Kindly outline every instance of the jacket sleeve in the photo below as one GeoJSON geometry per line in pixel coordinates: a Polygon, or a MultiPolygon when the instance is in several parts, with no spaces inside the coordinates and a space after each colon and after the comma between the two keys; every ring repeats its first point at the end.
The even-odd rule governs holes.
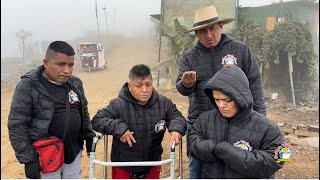
{"type": "Polygon", "coordinates": [[[187,124],[185,119],[182,115],[180,111],[176,108],[176,105],[172,103],[172,101],[168,99],[166,99],[166,105],[167,109],[166,114],[166,120],[168,124],[168,131],[170,132],[174,132],[172,131],[178,132],[183,136],[185,135],[186,127],[187,129],[187,124]]]}
{"type": "Polygon", "coordinates": [[[192,71],[192,70],[188,62],[187,56],[188,58],[188,52],[187,52],[185,53],[184,53],[180,62],[178,74],[178,76],[176,80],[176,87],[179,93],[184,96],[188,96],[192,94],[194,92],[195,86],[194,84],[191,88],[189,88],[185,87],[182,83],[182,81],[181,79],[184,72],[188,71],[192,71]]]}
{"type": "Polygon", "coordinates": [[[228,166],[235,171],[245,176],[252,178],[268,178],[274,174],[278,170],[283,167],[283,164],[278,164],[274,158],[275,152],[278,146],[280,146],[284,141],[284,137],[279,128],[273,126],[267,133],[259,149],[253,150],[250,152],[239,148],[234,146],[228,142],[224,141],[216,145],[214,152],[219,159],[223,160],[226,164],[228,166]]]}
{"type": "Polygon", "coordinates": [[[188,143],[190,143],[190,154],[195,158],[203,161],[210,162],[217,161],[217,158],[214,153],[214,149],[216,145],[213,140],[207,138],[207,136],[205,133],[205,129],[208,127],[203,127],[204,123],[209,117],[208,113],[203,113],[192,126],[191,130],[188,134],[187,139],[188,137],[188,143]]]}
{"type": "Polygon", "coordinates": [[[80,86],[83,98],[82,96],[83,103],[81,104],[83,104],[84,124],[84,139],[94,138],[93,137],[95,136],[95,132],[93,131],[88,110],[88,102],[85,95],[83,87],[81,80],[80,79],[81,86],[80,86]]]}
{"type": "Polygon", "coordinates": [[[33,107],[32,103],[33,103],[31,92],[31,84],[29,80],[23,79],[17,85],[14,93],[8,118],[8,122],[9,138],[12,146],[15,152],[15,154],[19,163],[24,164],[29,162],[36,161],[38,157],[37,153],[32,146],[31,138],[29,135],[28,130],[32,120],[32,111],[33,107]]]}
{"type": "Polygon", "coordinates": [[[117,138],[119,138],[128,130],[128,126],[120,119],[119,118],[119,110],[114,100],[112,100],[106,107],[97,111],[91,122],[92,122],[92,126],[95,131],[103,133],[108,135],[112,135],[117,138]]]}
{"type": "Polygon", "coordinates": [[[263,84],[261,79],[261,75],[257,60],[248,46],[245,46],[244,55],[244,59],[247,60],[244,64],[244,71],[247,76],[248,77],[250,90],[252,94],[254,103],[253,109],[259,113],[265,116],[266,116],[266,107],[264,97],[264,93],[263,84]]]}

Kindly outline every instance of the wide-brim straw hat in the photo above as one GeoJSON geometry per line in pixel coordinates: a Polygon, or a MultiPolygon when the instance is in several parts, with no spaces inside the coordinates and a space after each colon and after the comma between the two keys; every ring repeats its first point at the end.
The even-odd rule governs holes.
{"type": "Polygon", "coordinates": [[[215,6],[209,6],[207,7],[206,7],[198,9],[195,11],[194,24],[192,29],[186,31],[187,33],[193,31],[195,31],[213,24],[216,23],[220,22],[223,24],[227,24],[235,20],[234,18],[230,18],[220,19],[217,11],[215,6]]]}

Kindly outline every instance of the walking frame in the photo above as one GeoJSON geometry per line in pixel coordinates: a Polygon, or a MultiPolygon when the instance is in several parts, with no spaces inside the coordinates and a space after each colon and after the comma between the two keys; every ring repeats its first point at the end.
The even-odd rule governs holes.
{"type": "MultiPolygon", "coordinates": [[[[107,162],[108,146],[108,136],[101,133],[98,133],[96,137],[93,138],[93,143],[90,154],[90,165],[89,178],[94,180],[95,176],[95,166],[96,164],[104,166],[103,171],[103,176],[106,180],[107,178],[107,167],[109,166],[113,167],[134,166],[155,166],[167,164],[170,164],[170,176],[164,179],[175,179],[175,140],[171,146],[170,153],[170,158],[168,159],[163,160],[159,161],[131,162],[107,162]],[[98,142],[103,136],[104,138],[104,161],[100,161],[95,159],[96,157],[96,146],[98,142]]],[[[179,144],[179,175],[178,179],[183,179],[182,157],[182,138],[179,144]]]]}

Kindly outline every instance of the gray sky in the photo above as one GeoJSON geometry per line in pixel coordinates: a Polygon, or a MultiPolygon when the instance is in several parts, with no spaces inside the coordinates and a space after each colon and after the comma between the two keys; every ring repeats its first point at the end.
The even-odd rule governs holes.
{"type": "MultiPolygon", "coordinates": [[[[32,38],[29,38],[25,41],[48,40],[70,40],[80,36],[89,31],[97,32],[97,28],[95,12],[95,0],[1,0],[1,57],[17,56],[21,56],[19,49],[19,42],[15,33],[22,29],[32,32],[32,38]]],[[[149,33],[152,24],[149,15],[160,13],[160,8],[161,0],[97,0],[98,4],[98,12],[100,32],[106,32],[106,24],[103,7],[107,7],[107,12],[109,32],[121,34],[127,36],[132,36],[149,33]]],[[[269,4],[278,0],[240,0],[240,5],[245,6],[256,6],[269,4]]]]}
{"type": "MultiPolygon", "coordinates": [[[[260,6],[269,5],[273,2],[280,2],[280,0],[239,0],[239,4],[243,7],[251,7],[260,6]]],[[[293,1],[295,0],[283,0],[283,2],[293,1]]]]}
{"type": "MultiPolygon", "coordinates": [[[[1,0],[1,57],[16,56],[20,56],[19,43],[15,33],[22,29],[32,32],[32,40],[69,40],[78,37],[88,31],[92,31],[97,32],[96,16],[95,11],[95,0],[1,0]]],[[[106,32],[106,24],[104,12],[102,8],[106,6],[107,12],[109,32],[120,33],[126,36],[133,36],[144,33],[148,33],[152,25],[149,14],[158,14],[160,11],[161,0],[97,0],[98,4],[98,13],[100,32],[106,32]]]]}

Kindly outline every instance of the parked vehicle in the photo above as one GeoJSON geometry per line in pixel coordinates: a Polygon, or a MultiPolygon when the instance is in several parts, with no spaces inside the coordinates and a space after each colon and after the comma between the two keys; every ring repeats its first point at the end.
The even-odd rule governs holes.
{"type": "Polygon", "coordinates": [[[89,42],[85,43],[80,43],[79,46],[79,58],[81,65],[82,68],[87,70],[89,72],[93,69],[99,69],[103,68],[106,69],[107,67],[107,62],[105,56],[105,50],[102,44],[93,42],[89,42]]]}

